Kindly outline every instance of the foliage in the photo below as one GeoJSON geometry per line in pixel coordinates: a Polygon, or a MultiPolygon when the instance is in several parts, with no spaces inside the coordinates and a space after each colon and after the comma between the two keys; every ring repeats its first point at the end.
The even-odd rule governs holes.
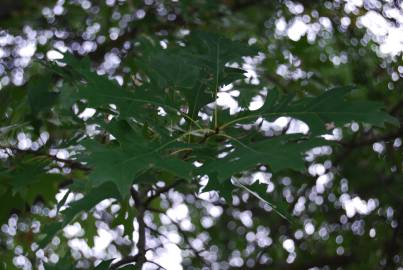
{"type": "MultiPolygon", "coordinates": [[[[396,103],[397,91],[387,94],[379,89],[390,79],[387,73],[376,79],[368,77],[352,62],[339,68],[312,57],[322,48],[305,40],[287,42],[252,25],[263,15],[259,7],[273,4],[230,1],[225,5],[212,1],[197,1],[194,12],[189,1],[165,3],[178,11],[176,22],[164,24],[163,16],[137,21],[146,28],[133,39],[131,25],[127,26],[128,35],[106,41],[105,46],[113,52],[117,41],[129,42],[120,53],[123,64],[107,74],[95,65],[102,47],[85,56],[67,52],[58,60],[36,59],[29,68],[31,78],[22,86],[9,86],[0,90],[0,159],[0,219],[4,236],[0,235],[2,267],[10,270],[18,266],[12,251],[34,269],[144,269],[166,265],[159,257],[170,240],[183,250],[181,265],[186,269],[272,269],[306,269],[317,266],[344,267],[351,269],[385,268],[401,265],[399,254],[401,214],[400,184],[396,180],[402,172],[400,111],[401,101],[396,103]],[[286,52],[291,60],[297,56],[311,74],[302,80],[280,76],[275,70],[286,52]],[[362,251],[355,250],[353,243],[363,235],[365,221],[369,223],[369,235],[379,231],[378,242],[363,241],[382,251],[367,262],[361,262],[362,251]],[[105,252],[95,254],[99,237],[105,231],[114,235],[105,252]],[[220,97],[234,90],[239,93],[231,95],[237,105],[235,109],[219,103],[220,97]],[[349,200],[363,204],[357,194],[369,200],[364,209],[353,210],[345,202],[349,200]],[[371,147],[387,149],[382,159],[373,153],[371,147]],[[262,37],[253,45],[248,45],[244,39],[251,36],[262,37]],[[228,24],[225,34],[218,34],[215,28],[228,24]],[[168,239],[173,230],[181,240],[168,239]],[[258,83],[250,75],[251,70],[258,73],[258,83]],[[208,20],[213,15],[222,16],[223,20],[208,20]],[[258,109],[250,105],[256,100],[261,100],[258,109]],[[187,217],[179,219],[181,206],[187,217]],[[75,227],[79,232],[72,236],[68,233],[75,227]],[[368,215],[378,206],[378,215],[368,215]],[[198,18],[187,17],[188,10],[198,18]],[[364,187],[367,181],[376,187],[364,187]],[[254,62],[254,69],[244,64],[254,62]],[[74,239],[83,241],[78,247],[74,239]],[[275,125],[284,119],[285,125],[275,125]],[[270,246],[274,240],[279,246],[270,246]],[[18,232],[13,229],[18,222],[18,232]]],[[[335,48],[341,47],[353,53],[356,49],[342,42],[345,37],[338,32],[328,42],[335,48]]],[[[356,59],[367,63],[369,72],[379,68],[377,57],[367,50],[371,57],[356,59]]],[[[96,19],[88,14],[82,15],[71,2],[68,14],[96,19]]],[[[133,2],[123,2],[114,6],[134,11],[133,2]]],[[[100,5],[99,17],[112,11],[112,7],[100,5]]],[[[72,33],[78,33],[81,26],[69,21],[72,33]]],[[[306,8],[316,9],[307,2],[306,8]]],[[[281,5],[272,10],[284,10],[281,5]]]]}

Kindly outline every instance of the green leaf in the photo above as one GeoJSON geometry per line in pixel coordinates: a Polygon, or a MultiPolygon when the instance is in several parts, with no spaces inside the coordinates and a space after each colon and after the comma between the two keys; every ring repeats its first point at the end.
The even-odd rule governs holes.
{"type": "Polygon", "coordinates": [[[217,179],[222,180],[227,179],[236,174],[252,168],[259,164],[264,164],[269,166],[274,173],[285,169],[302,170],[306,167],[302,156],[306,151],[316,146],[329,144],[330,143],[320,138],[307,139],[300,135],[293,135],[287,135],[263,139],[259,141],[247,144],[236,141],[231,142],[232,146],[223,150],[222,153],[228,152],[224,158],[219,158],[206,162],[204,166],[200,167],[200,174],[205,173],[211,175],[216,173],[217,179]]]}
{"type": "Polygon", "coordinates": [[[112,227],[115,227],[119,225],[124,225],[123,227],[124,231],[124,235],[128,235],[130,239],[132,236],[132,232],[133,234],[134,228],[133,223],[135,215],[135,209],[129,205],[129,200],[127,200],[121,204],[121,210],[120,208],[119,213],[116,217],[112,222],[112,227]]]}
{"type": "Polygon", "coordinates": [[[202,72],[201,68],[194,63],[187,55],[180,54],[180,51],[165,51],[154,53],[147,59],[146,64],[147,75],[150,77],[151,85],[156,85],[158,90],[160,88],[161,93],[171,99],[171,103],[175,97],[176,93],[178,90],[187,101],[189,106],[189,115],[194,118],[203,106],[214,101],[214,96],[211,91],[206,91],[207,89],[206,83],[203,81],[206,76],[202,72]]]}
{"type": "Polygon", "coordinates": [[[80,159],[88,163],[92,170],[89,176],[94,185],[99,185],[106,182],[113,182],[117,187],[123,197],[127,195],[133,182],[140,173],[152,169],[167,171],[183,179],[191,179],[192,165],[168,154],[163,153],[164,146],[171,142],[167,140],[159,141],[152,141],[146,138],[139,130],[135,130],[128,125],[125,121],[114,121],[106,126],[107,130],[117,139],[118,143],[112,144],[102,144],[89,139],[82,144],[86,147],[86,153],[80,156],[80,159]]]}
{"type": "Polygon", "coordinates": [[[200,78],[200,68],[195,65],[185,57],[180,55],[179,53],[171,52],[165,50],[157,53],[152,53],[147,60],[147,73],[150,77],[151,84],[158,86],[162,90],[166,88],[170,88],[174,90],[185,89],[192,89],[197,83],[200,78]]]}
{"type": "Polygon", "coordinates": [[[160,91],[153,91],[144,87],[138,87],[133,91],[121,86],[114,80],[109,79],[104,76],[100,76],[91,70],[87,57],[82,60],[76,60],[71,54],[65,53],[63,60],[67,65],[67,67],[58,71],[63,75],[66,80],[72,84],[72,87],[63,87],[61,97],[70,105],[75,101],[84,101],[87,108],[88,107],[105,110],[111,113],[118,113],[122,118],[134,117],[141,119],[152,112],[152,115],[157,116],[157,107],[160,106],[169,111],[179,112],[180,110],[172,104],[167,103],[160,91]],[[150,105],[154,105],[156,107],[150,112],[150,105]],[[116,106],[117,110],[112,109],[111,104],[116,106]],[[71,78],[71,72],[76,75],[71,78]],[[78,81],[76,76],[83,79],[78,81]]]}
{"type": "Polygon", "coordinates": [[[0,185],[0,203],[3,207],[0,207],[0,223],[6,223],[8,218],[10,214],[13,210],[18,210],[22,211],[26,207],[25,203],[21,197],[17,194],[13,194],[13,192],[6,187],[2,185],[0,185]]]}
{"type": "Polygon", "coordinates": [[[64,223],[62,222],[52,222],[44,225],[44,227],[43,231],[45,234],[43,237],[38,243],[39,248],[43,248],[56,236],[58,232],[64,228],[64,223]]]}
{"type": "Polygon", "coordinates": [[[223,71],[223,72],[222,76],[220,80],[220,84],[222,84],[226,85],[242,79],[246,78],[245,75],[246,71],[242,69],[229,67],[225,67],[223,71]]]}
{"type": "Polygon", "coordinates": [[[55,194],[57,193],[59,184],[65,179],[61,174],[48,173],[46,167],[50,165],[50,161],[45,158],[28,155],[27,156],[17,157],[9,160],[14,165],[9,168],[4,168],[0,169],[0,185],[6,193],[2,197],[14,202],[13,204],[8,203],[3,204],[1,216],[5,218],[9,213],[13,209],[22,211],[25,210],[25,204],[33,204],[39,197],[46,205],[50,205],[55,202],[55,194]]]}
{"type": "Polygon", "coordinates": [[[227,202],[228,203],[232,203],[232,192],[235,186],[231,183],[231,179],[219,180],[212,176],[208,181],[207,185],[203,188],[202,192],[217,191],[227,202]]]}
{"type": "Polygon", "coordinates": [[[194,60],[211,70],[221,73],[223,72],[225,64],[235,62],[240,62],[243,56],[252,56],[257,55],[258,52],[256,48],[244,44],[239,42],[233,41],[221,35],[199,31],[193,31],[188,38],[193,47],[193,52],[195,53],[194,60]]]}
{"type": "Polygon", "coordinates": [[[42,247],[46,246],[60,230],[73,221],[78,214],[83,211],[89,211],[100,202],[105,199],[115,198],[116,199],[120,199],[120,196],[115,186],[111,183],[104,183],[104,184],[94,188],[90,189],[88,193],[81,199],[73,202],[68,205],[68,208],[62,211],[63,217],[63,221],[50,223],[46,225],[44,231],[46,234],[44,238],[39,242],[39,246],[42,247]]]}
{"type": "Polygon", "coordinates": [[[91,210],[94,206],[103,200],[112,198],[119,199],[121,198],[115,186],[110,183],[105,183],[97,187],[93,188],[81,199],[77,201],[70,203],[66,209],[61,212],[64,217],[63,224],[66,225],[72,221],[76,216],[78,214],[83,211],[87,211],[91,210]]]}
{"type": "Polygon", "coordinates": [[[257,54],[257,50],[253,47],[247,46],[239,42],[232,41],[220,35],[199,31],[193,31],[188,39],[191,45],[189,51],[183,53],[186,57],[196,65],[202,68],[203,76],[202,75],[201,85],[194,92],[193,96],[188,96],[188,100],[193,100],[190,104],[190,111],[191,115],[196,115],[200,108],[204,105],[215,100],[217,92],[220,86],[233,82],[244,77],[244,71],[240,69],[232,68],[225,66],[229,63],[240,62],[243,56],[251,56],[257,54]]]}
{"type": "Polygon", "coordinates": [[[85,220],[82,223],[83,228],[85,232],[85,238],[87,241],[89,247],[94,247],[94,239],[96,235],[97,237],[97,231],[96,220],[92,214],[89,214],[85,220]]]}
{"type": "Polygon", "coordinates": [[[263,107],[253,112],[248,111],[239,114],[237,119],[224,124],[224,127],[241,121],[250,120],[255,120],[260,117],[264,117],[270,121],[282,116],[289,116],[304,121],[310,128],[311,134],[323,134],[326,132],[325,125],[332,122],[338,126],[354,121],[362,122],[375,125],[376,126],[383,127],[386,122],[398,126],[399,124],[397,119],[382,111],[382,104],[371,101],[360,101],[347,99],[346,96],[354,87],[339,87],[328,90],[323,94],[317,97],[311,98],[306,97],[296,102],[292,101],[293,95],[280,95],[279,91],[275,89],[270,90],[267,96],[266,101],[263,107]]]}
{"type": "Polygon", "coordinates": [[[188,46],[154,52],[147,52],[152,55],[145,61],[147,73],[150,76],[152,85],[156,85],[161,89],[171,88],[170,95],[174,96],[173,90],[179,90],[186,99],[189,106],[189,114],[192,118],[196,117],[201,108],[215,100],[215,96],[219,86],[244,78],[244,70],[227,67],[226,64],[241,61],[242,56],[253,55],[258,54],[256,49],[228,39],[222,36],[216,34],[199,31],[193,31],[188,39],[189,43],[188,46]]]}
{"type": "Polygon", "coordinates": [[[28,99],[31,109],[32,115],[36,116],[40,112],[49,109],[55,102],[57,98],[58,94],[54,92],[49,92],[52,85],[52,78],[49,73],[47,75],[40,77],[33,78],[29,83],[28,90],[28,99]]]}

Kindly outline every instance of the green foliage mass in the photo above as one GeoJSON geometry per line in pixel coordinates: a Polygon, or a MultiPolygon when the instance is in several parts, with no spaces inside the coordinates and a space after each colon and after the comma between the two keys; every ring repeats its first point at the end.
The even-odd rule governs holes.
{"type": "MultiPolygon", "coordinates": [[[[151,236],[163,238],[164,226],[170,224],[182,238],[177,244],[191,250],[183,256],[185,269],[213,269],[190,240],[200,237],[217,249],[216,259],[229,267],[216,269],[268,269],[272,260],[274,269],[288,269],[282,262],[285,257],[285,240],[294,237],[293,248],[299,254],[312,250],[305,259],[298,257],[289,269],[306,269],[317,266],[343,266],[345,258],[356,270],[354,247],[337,259],[327,256],[336,249],[333,235],[328,242],[309,238],[307,223],[325,224],[327,235],[336,232],[349,244],[354,243],[354,237],[343,224],[339,224],[341,204],[313,204],[312,195],[323,200],[320,190],[310,196],[306,185],[312,185],[312,166],[323,161],[330,178],[346,183],[344,177],[370,179],[375,172],[384,173],[383,182],[401,176],[402,158],[397,152],[389,154],[394,160],[379,161],[368,152],[349,156],[356,148],[398,138],[401,131],[398,106],[392,110],[383,109],[391,102],[386,98],[376,98],[378,92],[368,90],[373,96],[366,94],[367,80],[346,80],[353,66],[337,68],[320,63],[321,67],[310,57],[319,49],[302,41],[289,44],[288,52],[299,53],[315,76],[300,84],[292,80],[273,78],[274,59],[282,59],[272,50],[272,59],[262,58],[258,64],[261,77],[268,76],[270,82],[252,83],[244,64],[249,59],[258,59],[271,41],[270,37],[249,46],[241,36],[263,34],[249,24],[237,25],[229,15],[227,34],[217,33],[214,21],[202,30],[190,25],[188,34],[167,35],[167,40],[161,40],[152,27],[158,23],[144,23],[150,27],[147,33],[134,38],[133,49],[121,58],[127,70],[118,70],[119,77],[101,74],[94,64],[93,58],[65,52],[62,59],[50,60],[37,59],[32,65],[32,77],[22,87],[10,86],[0,90],[0,144],[1,149],[0,180],[0,224],[8,224],[18,216],[19,221],[29,223],[33,220],[40,224],[40,229],[20,227],[16,241],[27,257],[36,254],[30,259],[34,269],[40,265],[46,269],[141,269],[146,264],[160,266],[145,253],[158,249],[150,244],[151,236]],[[87,256],[80,265],[82,255],[72,252],[66,232],[68,226],[78,226],[83,233],[79,236],[92,248],[101,229],[121,230],[121,240],[114,240],[108,257],[87,256]],[[272,250],[259,242],[249,250],[253,264],[241,264],[239,268],[230,263],[233,250],[246,250],[247,242],[259,236],[245,233],[253,226],[262,232],[272,224],[282,229],[273,229],[272,238],[281,244],[272,250]],[[172,189],[180,195],[179,204],[186,201],[191,229],[186,229],[168,214],[175,206],[172,189]],[[234,112],[217,101],[227,86],[240,92],[233,96],[238,105],[234,112]],[[204,211],[217,207],[223,212],[212,227],[203,224],[204,211]],[[268,135],[262,126],[285,117],[288,124],[268,135]],[[301,215],[297,210],[294,194],[301,201],[311,200],[309,211],[301,215]],[[275,192],[270,191],[268,181],[254,181],[257,173],[270,174],[269,184],[276,180],[275,192]],[[55,262],[38,255],[37,250],[58,254],[60,261],[55,262]],[[220,195],[214,200],[204,202],[199,195],[202,191],[220,195]],[[340,154],[332,156],[333,165],[319,150],[329,148],[340,154]],[[22,137],[36,143],[34,148],[18,144],[22,137]],[[252,109],[250,102],[258,96],[262,101],[259,109],[252,109]],[[351,133],[352,124],[363,128],[363,136],[351,133]],[[292,123],[307,127],[306,131],[290,129],[292,123]],[[335,136],[336,130],[344,130],[343,142],[335,136]],[[235,227],[240,240],[230,239],[235,227]],[[317,257],[316,241],[324,253],[317,257]],[[246,224],[250,212],[253,225],[246,224]],[[201,210],[206,203],[212,203],[207,210],[201,210]],[[305,230],[304,238],[294,236],[305,230]],[[238,28],[245,29],[239,35],[235,34],[238,28]]],[[[0,237],[0,269],[15,269],[10,243],[0,237]]],[[[262,14],[253,8],[238,15],[248,17],[251,24],[262,14]]],[[[335,187],[329,198],[347,194],[345,188],[335,187]]],[[[370,195],[381,201],[385,195],[375,187],[370,195]]],[[[180,3],[184,17],[191,4],[184,1],[180,3]]],[[[198,15],[206,20],[204,12],[210,13],[209,9],[200,9],[198,15]]],[[[397,206],[394,195],[385,202],[397,206]]],[[[391,243],[389,249],[395,250],[399,244],[391,243]]],[[[220,4],[207,1],[212,9],[220,4]]],[[[387,256],[386,268],[393,264],[387,256]]],[[[400,232],[393,231],[393,237],[399,238],[400,232]]],[[[391,193],[401,190],[400,184],[391,193]]],[[[80,17],[73,9],[68,12],[80,17]]],[[[357,193],[364,191],[358,184],[357,193]]],[[[394,210],[400,215],[403,209],[394,210]]]]}

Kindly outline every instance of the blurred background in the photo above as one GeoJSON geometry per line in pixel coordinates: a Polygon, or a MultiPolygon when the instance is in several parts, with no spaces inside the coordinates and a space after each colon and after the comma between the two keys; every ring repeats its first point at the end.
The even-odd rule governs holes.
{"type": "MultiPolygon", "coordinates": [[[[0,121],[6,121],[6,113],[18,107],[22,115],[25,109],[16,98],[8,99],[3,89],[15,89],[15,95],[24,90],[31,77],[41,71],[37,60],[59,60],[64,52],[69,51],[80,57],[88,56],[98,75],[106,75],[122,84],[130,82],[136,54],[136,40],[143,38],[158,41],[162,47],[181,40],[195,29],[222,33],[229,38],[258,46],[259,56],[244,58],[243,68],[247,70],[248,82],[263,91],[273,87],[300,95],[318,95],[331,86],[355,84],[358,88],[355,95],[384,103],[387,111],[402,121],[403,93],[403,4],[396,0],[336,0],[332,1],[244,0],[165,0],[62,0],[56,1],[0,0],[0,121]]],[[[304,173],[286,173],[274,176],[262,166],[249,180],[266,184],[269,195],[300,222],[294,224],[280,217],[271,208],[246,193],[239,192],[233,195],[232,202],[224,203],[216,192],[184,193],[172,190],[163,196],[159,206],[166,210],[166,214],[146,213],[150,251],[147,256],[168,270],[196,269],[403,269],[403,219],[402,128],[380,128],[353,123],[330,130],[329,139],[343,142],[337,147],[322,147],[313,149],[305,155],[308,170],[304,173]]],[[[42,233],[43,226],[56,215],[56,207],[37,202],[30,208],[31,216],[13,214],[0,228],[0,261],[10,269],[45,269],[44,264],[55,265],[53,269],[91,269],[102,259],[112,259],[131,250],[136,239],[136,222],[132,218],[119,215],[121,207],[112,200],[105,200],[54,238],[49,248],[37,250],[36,236],[42,233]],[[115,216],[125,222],[117,224],[112,222],[115,216]]],[[[264,100],[257,92],[241,93],[232,85],[221,90],[219,103],[236,111],[239,95],[249,97],[250,107],[258,108],[264,100]]],[[[264,121],[260,127],[269,136],[306,130],[303,124],[282,116],[273,122],[264,121]]],[[[36,150],[49,139],[49,133],[44,131],[37,136],[24,132],[13,135],[18,148],[36,150]]],[[[55,201],[66,203],[79,198],[81,194],[67,193],[67,189],[59,188],[55,201]]],[[[51,154],[61,158],[69,158],[69,151],[55,148],[51,154]]],[[[0,160],[8,160],[7,150],[0,150],[0,160]]],[[[143,269],[159,269],[156,265],[149,263],[143,269]]]]}

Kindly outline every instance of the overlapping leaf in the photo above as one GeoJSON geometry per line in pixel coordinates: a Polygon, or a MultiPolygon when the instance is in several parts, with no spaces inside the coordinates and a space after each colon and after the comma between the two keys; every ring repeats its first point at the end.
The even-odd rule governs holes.
{"type": "Polygon", "coordinates": [[[274,173],[284,169],[288,169],[301,170],[305,168],[303,157],[304,152],[316,146],[328,144],[325,140],[316,138],[310,139],[306,139],[298,135],[287,135],[261,140],[255,143],[241,144],[236,141],[231,141],[232,146],[222,151],[229,153],[223,158],[218,158],[215,160],[209,161],[202,167],[202,171],[216,176],[219,181],[229,178],[234,175],[250,169],[259,164],[268,165],[274,173]]]}
{"type": "Polygon", "coordinates": [[[50,164],[46,159],[30,157],[29,156],[23,159],[13,160],[17,165],[10,168],[0,168],[0,175],[1,201],[5,200],[1,207],[0,216],[0,220],[8,215],[11,209],[25,210],[25,204],[32,205],[35,200],[39,198],[47,204],[55,203],[55,198],[54,196],[58,189],[58,186],[64,178],[62,175],[48,173],[46,167],[50,164]]]}
{"type": "Polygon", "coordinates": [[[115,121],[106,127],[109,132],[117,139],[118,143],[107,145],[96,142],[90,139],[84,143],[88,154],[81,157],[92,169],[90,176],[91,181],[97,186],[105,182],[111,182],[115,183],[122,195],[128,194],[131,185],[139,174],[150,169],[155,169],[169,172],[181,178],[190,179],[191,175],[192,165],[168,154],[163,154],[162,150],[165,150],[161,146],[167,143],[167,141],[152,141],[147,139],[140,131],[132,129],[126,122],[119,121],[115,121]]]}
{"type": "Polygon", "coordinates": [[[310,128],[310,132],[314,135],[322,134],[326,133],[325,124],[332,123],[338,126],[354,121],[362,122],[382,127],[387,123],[394,125],[399,125],[397,120],[382,110],[382,104],[378,102],[348,99],[347,94],[355,88],[351,86],[346,87],[337,87],[329,90],[317,97],[306,97],[297,101],[293,101],[294,95],[281,95],[279,91],[275,89],[270,90],[262,107],[255,111],[247,111],[240,113],[237,119],[223,125],[226,126],[245,121],[255,120],[259,117],[263,117],[269,120],[273,120],[281,116],[289,116],[304,121],[310,128]]]}
{"type": "Polygon", "coordinates": [[[177,48],[158,51],[148,56],[143,62],[152,85],[156,85],[161,89],[170,89],[170,95],[175,95],[174,91],[179,90],[188,102],[189,110],[189,116],[195,117],[202,107],[214,101],[216,92],[220,86],[231,83],[237,80],[244,78],[244,70],[240,69],[227,67],[227,63],[237,62],[241,61],[242,56],[257,55],[256,49],[238,42],[235,42],[221,36],[209,33],[195,31],[188,39],[190,46],[178,49],[177,48]]]}
{"type": "Polygon", "coordinates": [[[162,92],[155,91],[142,87],[136,87],[136,89],[128,89],[118,84],[117,81],[110,79],[105,76],[98,76],[91,68],[87,58],[79,60],[68,54],[64,55],[63,62],[68,65],[64,68],[55,67],[56,71],[66,78],[74,87],[65,87],[63,90],[68,92],[60,95],[70,102],[84,100],[87,107],[106,110],[112,113],[118,113],[122,118],[135,117],[143,121],[150,112],[150,106],[154,106],[153,115],[157,116],[157,107],[162,107],[169,111],[179,112],[179,108],[170,103],[165,98],[162,92]],[[115,105],[117,108],[116,112],[112,109],[111,105],[115,105]]]}
{"type": "Polygon", "coordinates": [[[203,76],[202,69],[193,63],[191,59],[173,50],[163,51],[151,54],[144,62],[144,67],[150,79],[150,85],[156,87],[163,94],[173,103],[175,98],[178,99],[185,98],[188,103],[190,109],[189,113],[193,118],[203,106],[214,101],[214,95],[210,92],[207,91],[205,81],[206,76],[203,76]]]}

